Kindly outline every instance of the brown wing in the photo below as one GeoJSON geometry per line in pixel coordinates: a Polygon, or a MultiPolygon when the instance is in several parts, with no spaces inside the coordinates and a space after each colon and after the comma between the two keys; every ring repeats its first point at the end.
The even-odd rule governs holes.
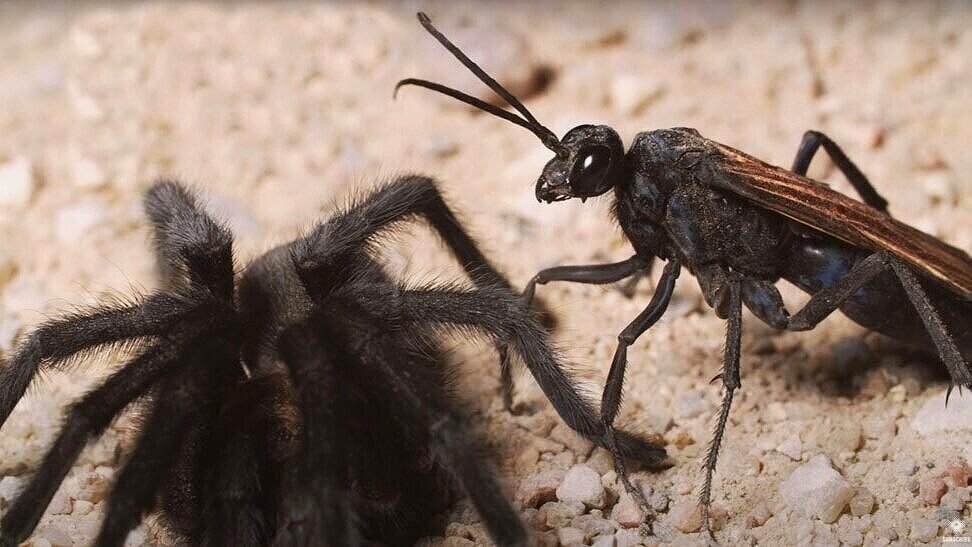
{"type": "Polygon", "coordinates": [[[715,150],[709,157],[718,162],[719,172],[712,177],[711,183],[803,224],[859,247],[874,250],[887,250],[935,278],[967,300],[972,300],[972,260],[967,253],[897,220],[888,215],[836,191],[824,184],[769,164],[725,145],[709,141],[715,150]]]}

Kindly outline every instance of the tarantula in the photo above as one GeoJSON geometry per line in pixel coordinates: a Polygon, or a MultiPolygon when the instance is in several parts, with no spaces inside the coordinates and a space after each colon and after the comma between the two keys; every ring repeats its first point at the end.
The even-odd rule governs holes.
{"type": "MultiPolygon", "coordinates": [[[[295,241],[273,249],[250,264],[235,283],[231,234],[201,210],[192,194],[175,182],[159,182],[148,191],[144,205],[154,228],[156,255],[165,286],[132,304],[98,308],[45,323],[28,336],[0,373],[0,425],[4,422],[40,367],[55,367],[80,353],[116,344],[135,344],[136,356],[71,407],[52,448],[0,522],[0,546],[14,546],[28,537],[86,442],[99,436],[118,413],[135,400],[145,399],[146,416],[134,447],[113,483],[96,545],[120,545],[145,514],[157,509],[172,531],[190,543],[214,545],[310,545],[407,544],[429,531],[431,517],[448,506],[457,494],[468,494],[494,540],[501,545],[526,545],[526,530],[460,421],[448,385],[449,370],[433,335],[442,328],[457,327],[482,333],[519,354],[565,423],[601,446],[607,433],[591,403],[578,392],[552,352],[543,329],[475,245],[429,178],[409,175],[377,189],[295,241]],[[408,289],[390,280],[372,255],[380,235],[401,221],[423,217],[441,237],[476,285],[474,289],[434,286],[408,289]]],[[[665,448],[618,430],[621,453],[655,468],[666,465],[665,448]]]]}

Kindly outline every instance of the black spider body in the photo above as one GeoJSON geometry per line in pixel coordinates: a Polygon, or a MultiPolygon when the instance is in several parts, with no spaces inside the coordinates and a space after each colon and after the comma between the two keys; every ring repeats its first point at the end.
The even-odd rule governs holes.
{"type": "MultiPolygon", "coordinates": [[[[28,537],[86,442],[99,436],[118,413],[135,400],[144,399],[145,416],[138,439],[111,488],[97,545],[120,545],[145,514],[158,509],[174,533],[193,545],[405,545],[430,532],[432,519],[460,495],[468,495],[497,545],[526,545],[528,535],[454,408],[447,364],[434,338],[444,326],[480,332],[520,355],[566,424],[603,446],[608,436],[591,403],[578,393],[548,345],[544,331],[501,275],[492,268],[427,177],[404,177],[378,189],[293,242],[271,250],[250,264],[237,281],[234,276],[231,234],[199,209],[192,195],[176,183],[158,183],[144,200],[153,227],[164,288],[130,305],[100,308],[43,324],[26,338],[14,357],[0,369],[0,424],[4,422],[40,367],[58,366],[77,353],[119,343],[134,344],[135,357],[71,407],[51,450],[0,520],[0,546],[14,546],[28,537]],[[477,286],[471,290],[452,287],[407,288],[390,280],[371,256],[380,234],[401,221],[422,217],[436,230],[477,286]]],[[[662,447],[613,429],[622,454],[657,468],[668,464],[662,447]]]]}

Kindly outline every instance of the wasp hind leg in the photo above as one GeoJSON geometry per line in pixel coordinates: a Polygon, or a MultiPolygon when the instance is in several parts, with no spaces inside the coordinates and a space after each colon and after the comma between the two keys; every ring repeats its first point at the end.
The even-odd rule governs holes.
{"type": "Polygon", "coordinates": [[[823,133],[817,131],[809,130],[804,135],[791,168],[792,172],[805,177],[810,164],[817,150],[822,146],[834,163],[853,186],[865,204],[881,211],[887,213],[888,201],[879,194],[860,169],[854,164],[837,144],[823,133]]]}

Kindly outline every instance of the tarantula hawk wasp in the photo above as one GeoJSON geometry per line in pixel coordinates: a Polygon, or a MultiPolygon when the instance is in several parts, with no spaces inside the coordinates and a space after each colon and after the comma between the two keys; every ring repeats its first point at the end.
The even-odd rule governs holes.
{"type": "MultiPolygon", "coordinates": [[[[893,218],[887,211],[887,202],[833,140],[816,131],[807,131],[789,171],[704,137],[692,128],[657,129],[637,134],[626,153],[619,135],[606,125],[579,125],[559,138],[531,114],[526,107],[438,31],[424,13],[417,14],[421,25],[464,65],[518,113],[514,113],[438,83],[412,78],[401,80],[395,87],[418,86],[449,96],[533,132],[555,155],[541,171],[535,190],[538,201],[553,202],[596,197],[614,190],[613,214],[636,252],[627,260],[610,264],[556,267],[540,271],[526,286],[523,296],[529,303],[538,284],[559,281],[599,284],[615,282],[648,270],[657,257],[667,261],[654,295],[645,309],[621,332],[602,396],[601,415],[609,435],[620,405],[627,348],[664,314],[683,265],[697,278],[705,300],[728,325],[722,372],[712,380],[722,379],[724,396],[704,466],[706,477],[700,493],[704,532],[711,538],[708,520],[711,482],[734,393],[740,386],[739,370],[742,305],[773,328],[798,331],[811,329],[837,309],[864,327],[914,345],[935,351],[947,367],[954,385],[972,387],[972,261],[968,254],[893,218]],[[805,176],[810,162],[821,146],[861,196],[863,204],[805,176]],[[797,313],[789,314],[774,283],[783,278],[812,295],[797,313]]],[[[615,450],[615,461],[626,488],[636,496],[639,492],[631,487],[615,450]]]]}
{"type": "MultiPolygon", "coordinates": [[[[131,303],[99,307],[43,323],[25,338],[10,360],[0,366],[0,426],[5,422],[38,371],[57,367],[79,355],[112,345],[130,344],[136,355],[71,406],[50,450],[0,519],[0,547],[12,547],[27,539],[87,442],[101,436],[114,417],[134,401],[145,399],[145,417],[130,455],[114,476],[96,546],[122,545],[144,514],[158,509],[170,531],[189,544],[240,546],[409,545],[429,531],[430,522],[460,494],[468,495],[494,541],[503,546],[527,546],[526,529],[463,424],[449,387],[449,367],[434,336],[444,327],[474,331],[513,348],[567,424],[583,436],[604,446],[603,424],[594,406],[577,390],[547,340],[545,331],[471,238],[429,177],[403,176],[368,193],[295,240],[267,251],[235,277],[232,233],[206,213],[192,193],[176,182],[159,182],[148,190],[144,204],[153,229],[164,287],[131,303]],[[407,221],[422,219],[429,223],[475,284],[470,290],[441,284],[410,288],[389,278],[374,256],[383,234],[407,221]]],[[[668,465],[664,447],[618,430],[621,453],[655,468],[668,465]]]]}

